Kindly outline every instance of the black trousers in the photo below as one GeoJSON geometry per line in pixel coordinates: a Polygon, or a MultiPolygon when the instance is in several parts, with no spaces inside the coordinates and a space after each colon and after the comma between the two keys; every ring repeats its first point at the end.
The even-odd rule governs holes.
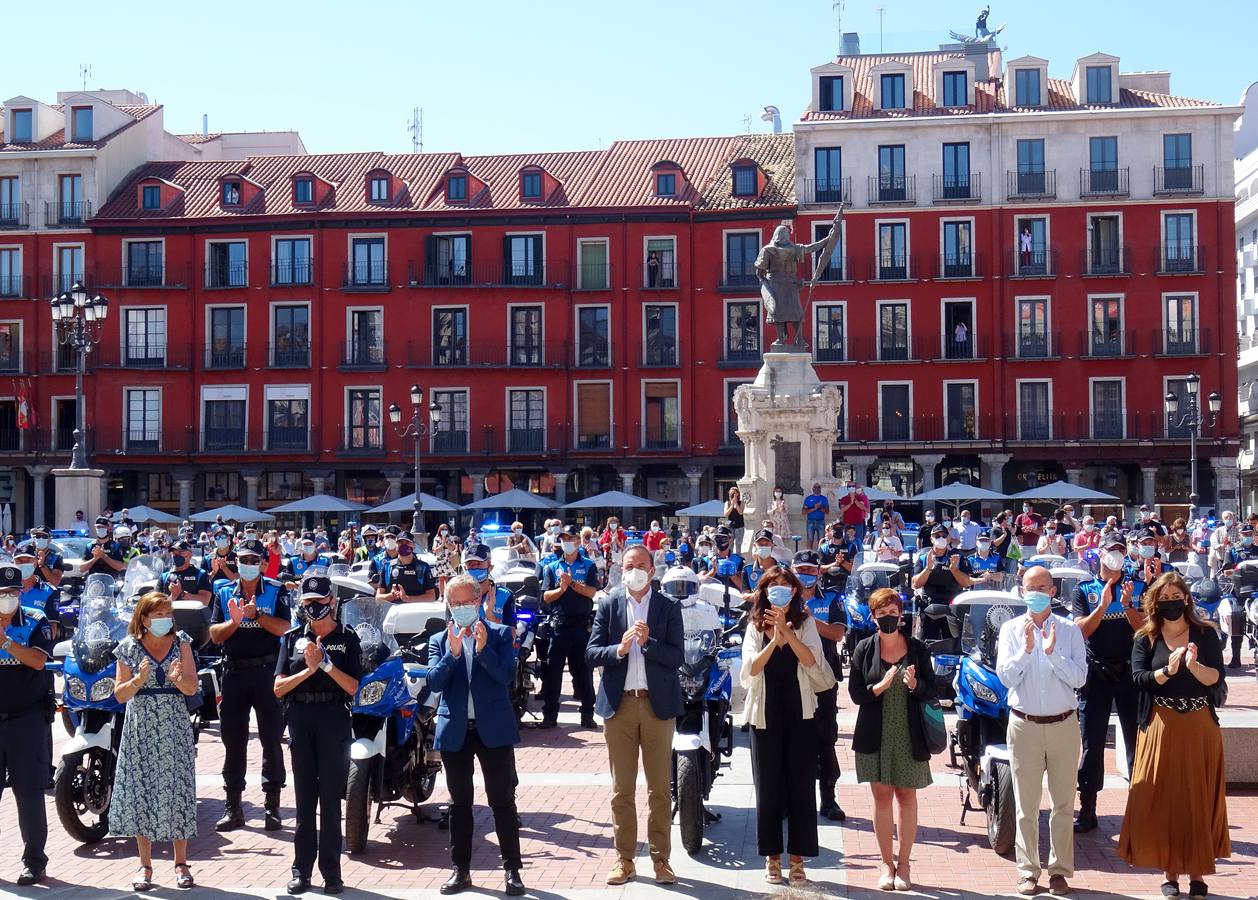
{"type": "Polygon", "coordinates": [[[44,794],[50,762],[50,750],[42,734],[49,731],[46,718],[40,710],[0,722],[0,796],[6,781],[11,781],[17,808],[20,835],[23,843],[22,863],[36,871],[44,871],[48,861],[45,850],[48,829],[44,794]]]}
{"type": "Polygon", "coordinates": [[[1128,669],[1120,677],[1110,678],[1090,663],[1088,678],[1080,694],[1079,714],[1082,743],[1082,758],[1078,772],[1078,788],[1081,795],[1093,798],[1102,789],[1104,782],[1104,755],[1111,710],[1117,706],[1118,719],[1124,738],[1129,772],[1133,771],[1137,732],[1137,690],[1128,669]]]}
{"type": "Polygon", "coordinates": [[[220,713],[220,730],[224,751],[223,779],[228,796],[241,794],[245,790],[250,712],[256,713],[259,738],[262,749],[262,783],[265,790],[279,790],[285,786],[286,772],[282,749],[283,720],[281,707],[274,693],[274,667],[262,666],[249,669],[224,672],[220,713]]]}
{"type": "Polygon", "coordinates": [[[341,880],[340,858],[342,847],[342,801],[347,785],[350,747],[353,738],[350,713],[343,703],[291,704],[286,711],[296,800],[296,827],[294,837],[294,867],[309,879],[317,858],[325,882],[341,880]]]}
{"type": "Polygon", "coordinates": [[[767,729],[751,728],[751,760],[756,793],[757,844],[760,856],[777,856],[783,853],[783,819],[786,823],[785,853],[812,858],[818,855],[818,829],[814,773],[817,769],[817,720],[800,718],[771,724],[767,729]]]}
{"type": "Polygon", "coordinates": [[[837,713],[837,687],[817,694],[817,707],[815,714],[818,748],[817,780],[819,787],[821,807],[830,804],[837,805],[836,787],[840,776],[840,766],[837,758],[836,747],[838,736],[837,713]]]}
{"type": "Polygon", "coordinates": [[[449,798],[449,825],[452,863],[457,868],[470,869],[473,831],[474,765],[479,760],[484,781],[487,800],[492,812],[504,869],[520,869],[522,865],[515,793],[517,778],[513,746],[486,748],[475,728],[469,728],[463,745],[458,751],[442,750],[442,759],[449,798]]]}
{"type": "Polygon", "coordinates": [[[590,634],[589,627],[567,625],[553,633],[547,659],[543,691],[543,718],[553,720],[558,714],[564,669],[566,665],[572,677],[575,693],[579,701],[582,716],[593,715],[594,693],[592,673],[585,656],[590,634]]]}

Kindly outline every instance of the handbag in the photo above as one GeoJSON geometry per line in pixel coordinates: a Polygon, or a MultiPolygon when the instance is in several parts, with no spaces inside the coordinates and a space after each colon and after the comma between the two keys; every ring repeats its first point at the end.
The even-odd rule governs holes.
{"type": "Polygon", "coordinates": [[[937,698],[920,702],[919,706],[923,733],[928,751],[933,755],[943,752],[948,746],[948,737],[942,708],[937,698]]]}

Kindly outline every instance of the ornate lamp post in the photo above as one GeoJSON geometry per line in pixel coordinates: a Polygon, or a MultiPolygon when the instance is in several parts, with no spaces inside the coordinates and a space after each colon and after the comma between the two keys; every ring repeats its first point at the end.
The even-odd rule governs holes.
{"type": "Polygon", "coordinates": [[[108,300],[101,295],[91,296],[81,282],[76,281],[70,288],[50,301],[53,320],[59,331],[59,339],[62,344],[74,349],[76,356],[76,424],[70,470],[88,470],[85,436],[85,407],[83,383],[87,357],[92,345],[100,341],[102,327],[108,312],[108,300]]]}
{"type": "Polygon", "coordinates": [[[1180,413],[1179,408],[1179,399],[1175,393],[1169,392],[1164,396],[1169,428],[1188,428],[1190,443],[1190,475],[1189,520],[1193,519],[1198,502],[1197,467],[1196,443],[1202,426],[1211,427],[1217,422],[1217,415],[1221,407],[1221,396],[1216,392],[1211,392],[1207,399],[1209,414],[1208,420],[1199,404],[1200,377],[1194,373],[1185,379],[1186,397],[1186,408],[1180,413]]]}
{"type": "Polygon", "coordinates": [[[396,403],[390,405],[388,412],[389,418],[396,434],[402,437],[414,437],[414,465],[415,497],[413,505],[412,533],[417,536],[423,531],[422,518],[421,482],[421,441],[436,430],[441,421],[442,407],[434,401],[429,407],[429,423],[425,424],[422,420],[424,393],[422,388],[414,384],[410,390],[410,399],[412,407],[412,415],[409,424],[401,428],[402,410],[396,403]]]}

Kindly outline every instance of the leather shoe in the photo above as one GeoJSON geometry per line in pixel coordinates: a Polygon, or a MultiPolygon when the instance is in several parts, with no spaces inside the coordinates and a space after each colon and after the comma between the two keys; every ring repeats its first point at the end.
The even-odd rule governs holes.
{"type": "Polygon", "coordinates": [[[1071,889],[1065,876],[1057,874],[1051,876],[1049,882],[1049,889],[1050,893],[1056,896],[1062,896],[1070,894],[1071,889]]]}
{"type": "Polygon", "coordinates": [[[472,886],[472,881],[468,869],[456,868],[451,876],[446,882],[442,884],[439,890],[442,895],[449,895],[456,894],[472,886]]]}
{"type": "Polygon", "coordinates": [[[309,878],[303,874],[298,869],[294,868],[291,873],[293,875],[287,885],[287,892],[293,895],[303,893],[309,889],[310,885],[309,878]]]}
{"type": "Polygon", "coordinates": [[[536,725],[536,729],[552,729],[557,727],[557,720],[544,718],[536,725]]]}
{"type": "Polygon", "coordinates": [[[846,816],[844,811],[836,804],[825,804],[819,811],[820,815],[831,821],[845,821],[846,816]]]}
{"type": "Polygon", "coordinates": [[[654,879],[658,884],[669,885],[676,883],[676,877],[675,873],[667,859],[657,859],[653,861],[654,871],[654,879]]]}
{"type": "Polygon", "coordinates": [[[507,869],[505,875],[505,885],[504,890],[506,895],[513,896],[523,896],[526,892],[526,890],[518,869],[507,869]]]}
{"type": "Polygon", "coordinates": [[[342,893],[344,889],[343,882],[339,880],[334,881],[325,882],[323,890],[324,894],[329,895],[338,895],[342,893]]]}
{"type": "Polygon", "coordinates": [[[1077,817],[1073,825],[1073,831],[1076,833],[1086,833],[1096,829],[1099,823],[1097,818],[1094,814],[1080,813],[1077,817]]]}
{"type": "Polygon", "coordinates": [[[43,880],[44,874],[44,870],[40,869],[35,869],[29,866],[25,866],[17,879],[16,884],[20,886],[28,886],[38,884],[43,880]]]}
{"type": "Polygon", "coordinates": [[[593,715],[586,715],[581,717],[580,724],[582,728],[589,729],[597,729],[598,725],[593,715]]]}

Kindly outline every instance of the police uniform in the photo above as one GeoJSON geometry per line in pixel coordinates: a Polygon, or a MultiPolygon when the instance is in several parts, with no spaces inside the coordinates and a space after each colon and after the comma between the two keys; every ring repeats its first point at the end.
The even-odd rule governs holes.
{"type": "MultiPolygon", "coordinates": [[[[836,751],[838,736],[837,711],[837,684],[830,689],[816,694],[817,702],[815,717],[817,722],[818,754],[817,778],[820,794],[819,812],[840,821],[845,817],[837,801],[837,785],[841,773],[836,751]]],[[[839,591],[821,588],[819,580],[812,588],[812,599],[805,601],[810,613],[819,623],[849,625],[843,595],[839,591]]],[[[837,641],[821,637],[823,656],[838,680],[842,680],[842,668],[837,641]]],[[[821,566],[821,555],[812,551],[802,551],[796,554],[793,561],[795,565],[821,566]]]]}
{"type": "MultiPolygon", "coordinates": [[[[279,792],[284,786],[286,776],[281,743],[283,727],[279,705],[274,695],[273,675],[279,655],[279,638],[264,628],[257,619],[244,619],[223,644],[224,670],[221,690],[220,731],[225,753],[223,771],[228,807],[220,830],[232,830],[241,819],[240,799],[245,787],[250,712],[255,712],[262,751],[262,783],[266,796],[267,826],[271,831],[279,827],[279,792]]],[[[259,576],[256,599],[258,613],[289,621],[290,611],[287,591],[283,583],[259,576]]],[[[211,626],[231,621],[228,605],[232,600],[244,601],[240,580],[219,585],[211,615],[211,626]]],[[[243,543],[241,551],[261,556],[261,544],[255,541],[243,543]]]]}
{"type": "MultiPolygon", "coordinates": [[[[326,886],[341,884],[340,856],[342,847],[342,802],[348,775],[350,747],[353,739],[350,708],[352,697],[322,668],[301,682],[282,698],[288,730],[296,803],[293,877],[308,881],[317,860],[326,886]]],[[[321,641],[325,661],[356,680],[362,675],[360,643],[354,631],[339,624],[321,641]]],[[[304,654],[308,645],[318,639],[309,623],[297,607],[301,624],[284,635],[274,673],[275,677],[297,675],[309,669],[304,654]]],[[[301,584],[300,598],[329,598],[333,591],[329,578],[315,575],[306,577],[301,584]]]]}
{"type": "Polygon", "coordinates": [[[414,596],[420,595],[436,589],[430,567],[416,556],[412,556],[410,562],[404,562],[399,556],[392,559],[384,559],[381,566],[378,587],[382,590],[391,591],[395,584],[400,584],[404,594],[414,596]]]}
{"type": "Polygon", "coordinates": [[[162,579],[163,586],[169,594],[172,584],[179,583],[182,592],[181,599],[185,597],[190,598],[203,591],[209,592],[213,590],[210,578],[204,570],[189,564],[182,568],[173,568],[164,573],[162,579]]]}
{"type": "Polygon", "coordinates": [[[987,557],[983,557],[977,552],[965,558],[971,574],[976,577],[991,572],[1000,572],[1002,563],[1001,558],[993,551],[989,551],[987,557]]]}
{"type": "MultiPolygon", "coordinates": [[[[120,563],[124,562],[124,554],[118,542],[107,536],[103,538],[97,538],[96,542],[88,552],[89,557],[97,545],[102,548],[106,557],[120,563]]],[[[117,570],[112,567],[103,558],[94,560],[86,570],[86,574],[106,574],[112,576],[117,576],[121,570],[117,570]]],[[[109,525],[109,519],[100,516],[96,521],[96,526],[109,525]]]]}
{"type": "Polygon", "coordinates": [[[289,556],[280,572],[280,576],[291,576],[291,580],[299,580],[306,575],[307,571],[313,568],[320,567],[326,568],[326,563],[316,554],[315,558],[308,560],[302,555],[289,556]]]}
{"type": "Polygon", "coordinates": [[[54,585],[59,581],[63,571],[62,567],[64,561],[62,555],[56,552],[51,543],[49,530],[41,525],[31,530],[32,541],[28,545],[36,556],[37,564],[36,573],[45,581],[54,585]],[[38,562],[38,555],[41,551],[45,554],[42,564],[38,562]]]}
{"type": "Polygon", "coordinates": [[[1082,738],[1082,755],[1078,773],[1080,804],[1078,828],[1085,830],[1094,827],[1096,796],[1103,786],[1105,745],[1112,707],[1116,707],[1125,742],[1129,771],[1133,771],[1136,735],[1138,692],[1132,678],[1131,657],[1135,633],[1122,604],[1123,585],[1129,582],[1133,585],[1131,603],[1137,609],[1146,583],[1133,577],[1131,568],[1125,565],[1121,580],[1107,592],[1105,582],[1099,577],[1078,584],[1071,595],[1071,613],[1076,622],[1090,614],[1101,604],[1105,609],[1095,631],[1086,638],[1088,665],[1087,681],[1079,691],[1079,713],[1082,738]]]}
{"type": "MultiPolygon", "coordinates": [[[[585,658],[593,616],[593,598],[581,595],[570,585],[557,600],[546,605],[551,613],[551,635],[543,687],[543,725],[554,725],[559,711],[563,672],[566,663],[573,681],[574,691],[580,704],[582,723],[588,723],[593,718],[594,694],[592,672],[585,658]]],[[[578,553],[572,563],[562,557],[542,569],[542,590],[546,592],[558,588],[561,576],[567,572],[574,583],[597,589],[598,575],[595,563],[578,553]]]]}
{"type": "MultiPolygon", "coordinates": [[[[51,659],[53,645],[48,623],[40,609],[23,609],[19,602],[0,642],[0,787],[7,781],[11,784],[17,806],[19,827],[23,846],[22,860],[26,870],[17,883],[32,884],[41,878],[48,861],[45,853],[47,822],[43,791],[47,782],[51,760],[49,743],[31,736],[48,730],[51,713],[49,687],[50,674],[23,664],[7,650],[15,644],[38,650],[51,659]]],[[[21,590],[21,573],[15,566],[2,566],[0,570],[0,589],[16,594],[21,590]]]]}
{"type": "Polygon", "coordinates": [[[202,557],[202,567],[211,582],[228,578],[221,570],[217,573],[213,570],[212,563],[216,557],[222,559],[228,571],[234,574],[238,574],[238,565],[235,551],[229,547],[225,553],[220,553],[217,548],[202,557]]]}

